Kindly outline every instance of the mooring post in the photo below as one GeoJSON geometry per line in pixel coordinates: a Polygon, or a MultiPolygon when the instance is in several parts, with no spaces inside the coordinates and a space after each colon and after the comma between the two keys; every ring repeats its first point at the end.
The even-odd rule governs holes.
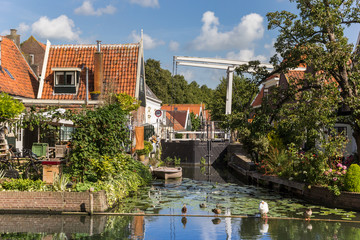
{"type": "Polygon", "coordinates": [[[89,190],[90,209],[89,215],[93,215],[94,204],[93,195],[94,188],[92,186],[89,190]]]}

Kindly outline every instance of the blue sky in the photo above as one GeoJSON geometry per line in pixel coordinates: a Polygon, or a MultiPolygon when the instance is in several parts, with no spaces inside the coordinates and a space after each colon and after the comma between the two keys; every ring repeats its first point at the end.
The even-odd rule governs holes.
{"type": "MultiPolygon", "coordinates": [[[[221,58],[244,60],[244,61],[256,59],[266,62],[275,53],[272,44],[276,40],[277,32],[267,30],[266,12],[286,10],[296,12],[296,5],[286,0],[224,0],[125,0],[64,0],[60,1],[48,0],[0,0],[0,35],[8,34],[10,28],[18,29],[22,42],[32,35],[45,44],[47,39],[53,44],[95,43],[99,39],[105,44],[133,43],[139,41],[141,29],[143,29],[144,35],[145,59],[151,58],[160,60],[162,67],[172,72],[173,56],[187,56],[221,58]]],[[[215,88],[226,71],[179,66],[176,73],[184,75],[188,82],[195,81],[200,85],[205,84],[210,87],[215,88]]],[[[360,29],[359,25],[346,32],[350,40],[355,43],[360,29]]]]}

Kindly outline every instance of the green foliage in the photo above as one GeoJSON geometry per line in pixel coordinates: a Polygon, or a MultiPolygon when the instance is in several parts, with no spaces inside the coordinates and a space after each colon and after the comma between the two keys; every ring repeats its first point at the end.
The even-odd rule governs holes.
{"type": "Polygon", "coordinates": [[[43,191],[47,190],[47,186],[46,183],[40,180],[36,180],[36,181],[28,179],[8,179],[8,180],[1,182],[2,189],[7,190],[27,191],[43,191]]]}
{"type": "Polygon", "coordinates": [[[161,68],[160,62],[153,59],[148,59],[145,64],[146,83],[158,98],[162,100],[163,104],[178,104],[195,103],[199,104],[202,103],[209,104],[212,99],[213,90],[204,85],[200,87],[194,80],[189,85],[183,75],[178,75],[172,76],[171,72],[167,70],[161,68]]]}
{"type": "Polygon", "coordinates": [[[129,142],[128,133],[126,126],[127,118],[127,112],[122,109],[118,103],[105,105],[93,110],[87,109],[84,110],[80,113],[76,113],[72,115],[72,119],[77,130],[72,134],[72,151],[70,155],[69,170],[71,175],[78,177],[82,180],[85,175],[90,163],[90,159],[97,159],[101,156],[113,156],[122,151],[129,142]]]}
{"type": "Polygon", "coordinates": [[[197,117],[192,111],[190,114],[191,121],[191,125],[192,127],[191,131],[197,131],[199,130],[201,126],[201,122],[199,117],[197,117]]]}
{"type": "Polygon", "coordinates": [[[206,165],[206,159],[203,157],[201,157],[200,162],[201,167],[202,166],[206,165]]]}
{"type": "MultiPolygon", "coordinates": [[[[342,1],[329,1],[303,0],[294,0],[300,13],[295,14],[285,11],[267,13],[269,29],[279,29],[279,35],[274,45],[277,53],[271,60],[275,67],[275,72],[284,72],[301,64],[311,67],[312,73],[306,75],[304,81],[297,83],[293,80],[293,93],[300,92],[300,102],[296,108],[298,112],[306,113],[306,109],[311,111],[303,116],[296,114],[289,116],[299,120],[300,126],[305,124],[309,127],[313,126],[307,136],[299,135],[310,144],[316,136],[316,130],[330,122],[333,122],[334,117],[341,104],[348,107],[347,117],[342,117],[342,122],[351,124],[357,144],[360,144],[360,100],[360,77],[359,73],[360,65],[348,63],[359,62],[358,46],[354,49],[353,45],[344,34],[344,28],[360,23],[360,6],[356,0],[342,1]]],[[[294,99],[298,94],[290,95],[294,99]]],[[[360,151],[360,146],[357,146],[358,151],[360,151]]],[[[301,127],[300,132],[305,128],[301,127]]],[[[261,79],[265,80],[266,76],[261,79]]]]}
{"type": "Polygon", "coordinates": [[[181,139],[183,136],[183,134],[179,133],[175,133],[175,138],[181,139]]]}
{"type": "Polygon", "coordinates": [[[136,153],[139,155],[148,155],[151,151],[152,153],[153,147],[152,145],[151,142],[147,141],[144,141],[144,149],[138,150],[136,150],[136,153]]]}
{"type": "Polygon", "coordinates": [[[261,161],[260,164],[256,164],[259,166],[258,170],[263,173],[270,175],[277,175],[281,177],[285,177],[287,178],[291,176],[293,168],[291,161],[289,161],[289,156],[285,150],[286,149],[279,149],[272,146],[270,146],[269,151],[263,156],[261,161]]]}
{"type": "Polygon", "coordinates": [[[120,106],[121,109],[127,112],[129,112],[136,111],[140,106],[140,102],[134,97],[132,97],[125,93],[121,93],[116,95],[115,95],[117,102],[120,106]]]}
{"type": "Polygon", "coordinates": [[[60,120],[60,119],[64,119],[69,120],[69,116],[66,112],[62,113],[57,107],[48,107],[42,108],[33,106],[25,111],[22,117],[22,128],[27,128],[31,131],[34,131],[35,129],[39,129],[40,137],[40,141],[47,137],[55,141],[57,141],[59,137],[59,126],[54,124],[56,122],[60,120]]]}
{"type": "Polygon", "coordinates": [[[180,166],[181,160],[182,159],[175,156],[174,159],[174,165],[176,166],[180,166]]]}
{"type": "Polygon", "coordinates": [[[360,192],[360,166],[357,164],[352,164],[349,168],[345,176],[344,185],[346,191],[353,192],[360,192]]]}
{"type": "Polygon", "coordinates": [[[212,120],[216,121],[220,121],[223,123],[222,128],[241,129],[247,126],[248,120],[250,117],[250,113],[252,110],[251,103],[253,99],[258,91],[258,87],[252,81],[241,76],[234,76],[233,82],[232,107],[232,112],[230,115],[226,115],[225,112],[227,81],[227,79],[223,78],[220,83],[215,90],[209,108],[211,111],[211,116],[212,120]]]}
{"type": "Polygon", "coordinates": [[[106,156],[102,156],[98,159],[91,159],[88,169],[85,176],[85,182],[80,182],[75,185],[75,191],[86,191],[93,187],[95,191],[105,190],[107,195],[108,201],[110,205],[114,204],[118,200],[125,197],[132,191],[136,191],[138,187],[147,183],[151,180],[151,174],[147,167],[140,162],[134,159],[129,155],[120,153],[112,157],[106,156]]]}
{"type": "Polygon", "coordinates": [[[66,191],[68,183],[70,183],[70,179],[68,175],[64,174],[60,174],[62,175],[56,175],[53,182],[52,187],[54,191],[66,191]]]}
{"type": "Polygon", "coordinates": [[[13,122],[15,119],[17,117],[22,113],[25,108],[24,106],[20,101],[16,100],[7,94],[1,91],[0,96],[0,123],[7,122],[13,122]]]}

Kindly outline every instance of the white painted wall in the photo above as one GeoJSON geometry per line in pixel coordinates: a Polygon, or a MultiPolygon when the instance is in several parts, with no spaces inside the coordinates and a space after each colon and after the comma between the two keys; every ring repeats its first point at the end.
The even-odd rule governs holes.
{"type": "Polygon", "coordinates": [[[354,138],[353,135],[353,131],[350,125],[349,124],[337,123],[336,122],[335,127],[344,127],[346,128],[348,143],[345,150],[345,156],[348,156],[354,153],[356,153],[357,149],[356,143],[354,138]]]}
{"type": "MultiPolygon", "coordinates": [[[[154,126],[156,135],[160,135],[158,133],[158,118],[155,115],[155,111],[161,109],[161,103],[150,98],[146,98],[145,118],[145,122],[154,126]]],[[[159,124],[159,131],[160,133],[160,128],[162,124],[160,122],[159,124]]],[[[162,113],[162,115],[159,119],[162,119],[163,115],[162,113]]]]}

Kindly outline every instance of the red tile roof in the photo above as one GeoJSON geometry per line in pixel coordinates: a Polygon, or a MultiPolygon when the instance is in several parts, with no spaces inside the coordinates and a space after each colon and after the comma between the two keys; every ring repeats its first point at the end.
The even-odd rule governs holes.
{"type": "Polygon", "coordinates": [[[173,125],[174,130],[177,131],[184,130],[185,128],[185,123],[184,121],[182,125],[180,122],[176,119],[177,118],[181,115],[183,114],[176,115],[175,114],[175,119],[174,116],[173,112],[166,112],[166,116],[168,121],[167,120],[167,125],[173,126],[171,125],[173,125]]]}
{"type": "Polygon", "coordinates": [[[162,110],[171,111],[177,109],[177,111],[185,111],[189,110],[189,112],[193,112],[195,115],[199,116],[200,114],[201,108],[203,112],[205,109],[205,104],[163,104],[161,108],[162,110]]]}
{"type": "Polygon", "coordinates": [[[260,91],[256,96],[253,102],[252,103],[252,107],[257,108],[255,107],[260,107],[262,102],[262,99],[264,95],[264,87],[262,87],[260,91]]]}
{"type": "Polygon", "coordinates": [[[4,92],[11,95],[29,98],[36,98],[36,94],[38,89],[38,81],[36,76],[30,67],[27,63],[25,59],[16,45],[13,41],[7,38],[3,37],[1,44],[1,63],[2,71],[0,71],[0,92],[4,92]],[[8,72],[12,75],[14,79],[11,78],[8,72]]]}
{"type": "MultiPolygon", "coordinates": [[[[286,81],[292,80],[296,81],[298,79],[304,79],[305,75],[305,70],[291,70],[284,74],[286,81]]],[[[256,95],[254,100],[251,105],[255,108],[261,106],[263,97],[264,97],[264,86],[263,86],[258,94],[256,95]]],[[[266,81],[273,79],[275,77],[280,77],[280,74],[276,74],[267,78],[266,81]]]]}
{"type": "MultiPolygon", "coordinates": [[[[85,83],[86,79],[86,73],[85,68],[89,67],[89,92],[94,91],[94,54],[96,50],[96,45],[55,45],[50,47],[48,60],[42,94],[42,99],[84,100],[86,93],[85,83]],[[79,88],[77,94],[54,94],[54,75],[51,69],[55,67],[63,68],[68,67],[84,68],[81,72],[79,88]]],[[[134,97],[135,93],[137,73],[138,64],[139,44],[101,44],[101,52],[103,53],[104,79],[104,90],[119,93],[126,93],[134,97]]]]}

